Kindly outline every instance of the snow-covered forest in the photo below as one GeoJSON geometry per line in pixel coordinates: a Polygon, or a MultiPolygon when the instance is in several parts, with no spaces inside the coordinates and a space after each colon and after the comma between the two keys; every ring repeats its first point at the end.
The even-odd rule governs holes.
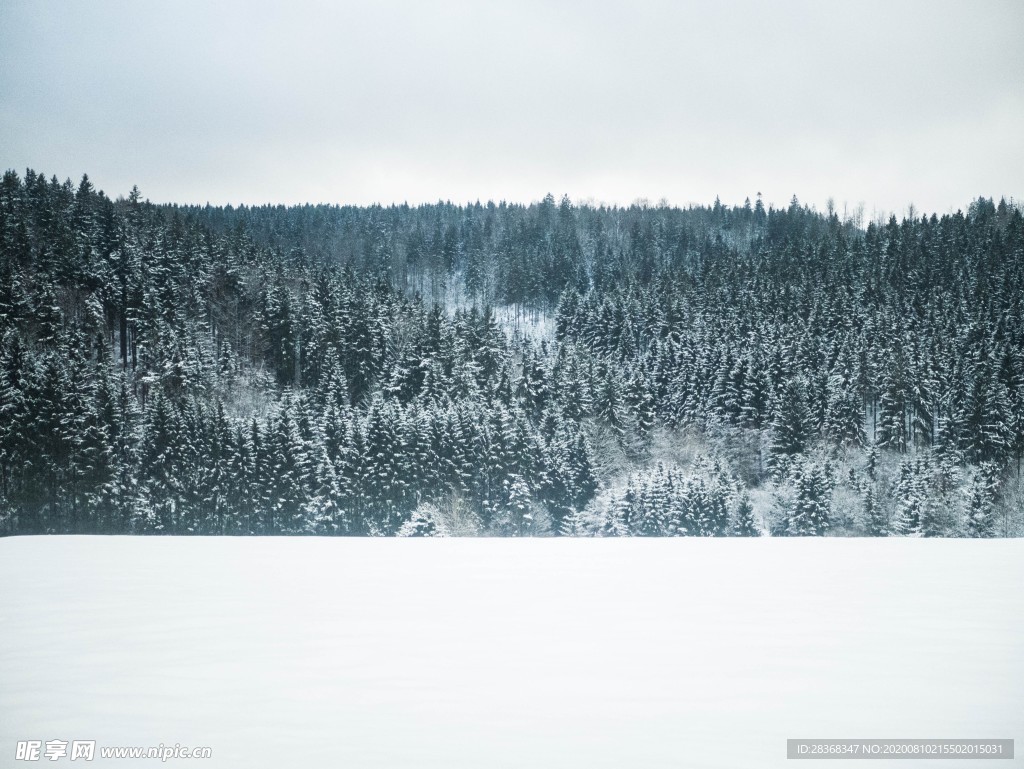
{"type": "Polygon", "coordinates": [[[91,185],[7,171],[0,186],[0,533],[322,534],[327,535],[742,535],[998,536],[1024,534],[1024,217],[1018,205],[979,199],[953,216],[909,214],[863,225],[859,217],[811,210],[794,199],[787,208],[743,207],[592,206],[546,197],[541,203],[407,206],[189,207],[150,204],[137,190],[115,201],[91,185]]]}

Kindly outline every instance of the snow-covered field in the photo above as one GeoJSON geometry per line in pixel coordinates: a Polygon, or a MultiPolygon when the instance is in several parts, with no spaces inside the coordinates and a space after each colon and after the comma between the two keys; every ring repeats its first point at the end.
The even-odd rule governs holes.
{"type": "MultiPolygon", "coordinates": [[[[49,537],[0,539],[0,767],[34,765],[13,760],[18,740],[95,740],[98,745],[209,745],[214,757],[202,761],[170,760],[167,765],[283,769],[318,767],[480,769],[495,767],[785,767],[786,738],[1016,738],[1019,757],[1024,739],[1024,540],[579,540],[217,539],[49,537]]],[[[101,760],[87,766],[157,766],[160,760],[101,760]]],[[[970,761],[929,761],[927,766],[970,766],[970,761]]],[[[1021,757],[982,766],[1024,765],[1021,757]]]]}

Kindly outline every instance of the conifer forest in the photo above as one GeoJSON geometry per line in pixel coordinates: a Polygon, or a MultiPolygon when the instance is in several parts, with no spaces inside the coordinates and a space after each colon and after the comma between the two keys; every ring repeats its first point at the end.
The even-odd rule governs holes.
{"type": "Polygon", "coordinates": [[[0,188],[0,533],[432,536],[1024,536],[1024,214],[1016,203],[979,198],[955,214],[908,213],[865,223],[863,214],[813,210],[794,198],[786,208],[745,205],[607,207],[548,197],[535,204],[214,207],[152,204],[136,189],[112,199],[83,176],[78,184],[31,171],[5,173],[0,188]]]}

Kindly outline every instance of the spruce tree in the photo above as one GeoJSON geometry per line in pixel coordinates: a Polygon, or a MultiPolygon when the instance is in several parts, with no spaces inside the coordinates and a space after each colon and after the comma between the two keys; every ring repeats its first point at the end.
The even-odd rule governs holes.
{"type": "Polygon", "coordinates": [[[753,508],[748,494],[745,493],[739,497],[736,507],[730,532],[734,536],[741,536],[754,537],[761,536],[761,532],[755,521],[753,508]]]}
{"type": "Polygon", "coordinates": [[[792,507],[787,511],[786,532],[789,536],[824,536],[831,526],[831,497],[833,484],[828,467],[809,460],[797,468],[794,480],[796,489],[792,507]]]}
{"type": "Polygon", "coordinates": [[[996,480],[993,465],[987,464],[979,467],[970,484],[965,511],[967,536],[975,538],[985,538],[994,537],[996,533],[994,504],[996,480]]]}

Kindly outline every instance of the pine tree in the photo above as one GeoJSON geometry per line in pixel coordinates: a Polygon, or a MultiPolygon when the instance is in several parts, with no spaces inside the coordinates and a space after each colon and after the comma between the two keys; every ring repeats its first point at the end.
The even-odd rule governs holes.
{"type": "Polygon", "coordinates": [[[532,511],[532,493],[524,478],[514,474],[506,482],[506,508],[508,512],[511,532],[517,536],[526,536],[532,533],[535,523],[535,517],[532,511]]]}
{"type": "Polygon", "coordinates": [[[651,481],[639,485],[631,480],[619,505],[620,517],[631,536],[664,536],[666,527],[665,520],[669,513],[662,491],[667,481],[664,468],[659,464],[651,481]]]}
{"type": "Polygon", "coordinates": [[[120,531],[178,533],[394,533],[418,510],[438,528],[520,531],[512,522],[537,514],[532,532],[629,533],[632,527],[660,535],[715,535],[736,528],[740,505],[731,475],[707,462],[686,470],[650,467],[655,438],[670,448],[684,426],[731,461],[747,483],[762,483],[761,450],[767,447],[775,484],[795,484],[784,511],[799,531],[829,512],[807,459],[820,435],[844,461],[866,460],[865,479],[854,478],[864,532],[940,536],[969,528],[982,530],[1010,466],[1024,455],[1024,315],[1021,310],[1024,216],[1014,203],[975,200],[967,213],[859,227],[793,202],[781,211],[749,206],[591,208],[549,198],[539,205],[224,208],[153,205],[137,191],[112,202],[85,177],[76,185],[29,171],[0,180],[0,532],[9,533],[120,531]],[[879,448],[901,453],[907,461],[892,498],[879,448]],[[633,471],[632,489],[594,500],[600,485],[619,476],[623,457],[633,471]],[[474,306],[451,308],[438,303],[461,283],[470,287],[474,306]],[[489,305],[515,302],[516,328],[506,333],[489,305]],[[594,457],[587,438],[608,433],[619,441],[594,457]],[[974,487],[977,466],[989,463],[987,490],[974,487]],[[953,511],[974,509],[958,526],[953,511]]]}
{"type": "Polygon", "coordinates": [[[889,359],[883,376],[881,388],[879,425],[877,441],[880,446],[902,453],[907,452],[908,444],[907,414],[909,393],[905,377],[902,353],[897,349],[889,359]]]}
{"type": "Polygon", "coordinates": [[[270,533],[300,533],[308,530],[307,522],[303,517],[303,508],[308,497],[309,459],[293,415],[293,405],[286,399],[275,418],[267,427],[268,458],[269,526],[270,533]]]}
{"type": "Polygon", "coordinates": [[[744,493],[739,499],[736,508],[730,532],[733,536],[741,536],[754,537],[761,536],[761,532],[755,521],[753,508],[748,494],[744,493]]]}
{"type": "Polygon", "coordinates": [[[310,479],[308,495],[302,506],[301,517],[307,530],[312,533],[332,535],[350,533],[351,524],[346,513],[340,485],[334,466],[327,454],[325,446],[321,443],[312,448],[315,452],[310,479]]]}
{"type": "Polygon", "coordinates": [[[918,462],[907,461],[901,463],[899,478],[894,489],[894,494],[896,506],[892,524],[892,533],[904,536],[920,536],[922,532],[922,512],[926,502],[925,495],[926,491],[921,476],[921,468],[918,462]]]}
{"type": "Polygon", "coordinates": [[[874,483],[869,482],[864,485],[863,498],[863,514],[865,522],[865,529],[868,536],[877,537],[888,536],[889,532],[888,522],[875,497],[874,483]]]}
{"type": "Polygon", "coordinates": [[[136,525],[144,530],[166,533],[181,533],[180,518],[181,498],[180,477],[181,429],[179,415],[160,389],[149,402],[144,418],[142,444],[140,460],[140,487],[141,501],[137,506],[136,525]]]}
{"type": "Polygon", "coordinates": [[[1011,419],[1009,399],[1005,385],[1000,380],[992,357],[983,348],[974,363],[971,385],[958,417],[967,429],[960,445],[969,462],[989,462],[1002,463],[1009,455],[1014,439],[1010,432],[1011,419]]]}
{"type": "Polygon", "coordinates": [[[823,536],[831,526],[831,497],[833,484],[829,468],[811,461],[806,461],[797,469],[795,479],[796,492],[792,507],[788,512],[786,524],[786,533],[790,536],[823,536]]]}
{"type": "Polygon", "coordinates": [[[625,394],[626,401],[633,416],[629,432],[636,437],[637,453],[642,454],[650,447],[652,439],[652,432],[655,425],[655,402],[643,378],[639,375],[634,375],[629,381],[625,394]]]}
{"type": "Polygon", "coordinates": [[[621,441],[624,437],[627,428],[626,405],[622,392],[622,387],[613,371],[607,368],[599,380],[599,386],[596,400],[594,405],[596,413],[612,430],[621,441]]]}
{"type": "Polygon", "coordinates": [[[847,369],[833,374],[828,378],[826,406],[824,420],[824,432],[838,445],[864,446],[867,442],[863,407],[861,399],[855,390],[852,373],[847,369]]]}
{"type": "Polygon", "coordinates": [[[772,452],[774,465],[781,469],[794,457],[805,452],[808,448],[812,432],[810,411],[805,382],[794,378],[787,381],[783,389],[774,400],[773,407],[774,418],[772,424],[772,452]]]}
{"type": "Polygon", "coordinates": [[[969,537],[980,538],[994,537],[996,533],[994,503],[997,479],[992,465],[988,464],[979,467],[973,478],[969,487],[966,508],[966,532],[969,537]]]}

